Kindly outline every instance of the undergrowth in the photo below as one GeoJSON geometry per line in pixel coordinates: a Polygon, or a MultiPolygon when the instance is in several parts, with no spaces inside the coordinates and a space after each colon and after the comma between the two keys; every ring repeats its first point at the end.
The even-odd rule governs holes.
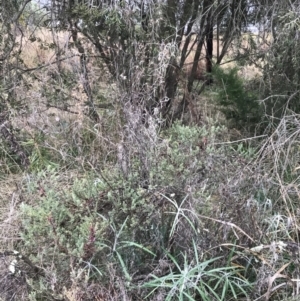
{"type": "Polygon", "coordinates": [[[178,122],[171,128],[160,133],[160,138],[148,154],[151,159],[148,187],[143,187],[139,177],[141,165],[139,160],[131,161],[130,171],[125,178],[117,161],[107,162],[111,167],[94,168],[83,172],[50,165],[44,169],[24,174],[17,197],[21,200],[18,211],[20,240],[15,240],[14,247],[23,257],[6,252],[7,266],[3,265],[2,273],[5,297],[14,300],[49,300],[63,298],[71,300],[141,300],[225,300],[249,298],[255,300],[262,296],[273,301],[293,294],[292,280],[298,276],[296,261],[298,212],[295,204],[298,198],[296,157],[294,152],[297,148],[297,128],[290,123],[296,119],[287,117],[280,126],[290,128],[284,138],[280,127],[257,153],[238,146],[234,148],[234,143],[222,143],[220,139],[227,129],[208,125],[201,128],[182,125],[178,122]],[[8,272],[15,255],[15,272],[8,272]],[[275,147],[282,144],[280,139],[289,141],[286,147],[275,147]],[[276,166],[272,170],[267,165],[276,166]],[[10,282],[12,276],[16,281],[10,282]]]}
{"type": "Polygon", "coordinates": [[[21,254],[27,254],[31,262],[31,267],[38,267],[35,278],[28,272],[27,290],[30,300],[44,300],[53,296],[76,294],[82,294],[84,300],[102,298],[118,299],[124,294],[129,301],[139,296],[151,300],[158,300],[162,295],[171,300],[180,291],[180,298],[187,296],[195,300],[201,295],[211,296],[223,301],[228,294],[235,296],[247,294],[251,286],[249,282],[238,275],[239,268],[234,267],[225,257],[232,251],[218,252],[208,250],[213,246],[217,246],[219,242],[215,241],[216,229],[207,232],[207,227],[211,227],[209,219],[201,221],[200,214],[210,212],[209,187],[216,189],[215,184],[209,178],[210,170],[217,168],[222,154],[221,147],[216,147],[212,144],[225,129],[214,127],[199,128],[183,126],[178,123],[168,130],[161,133],[161,139],[148,154],[149,158],[156,156],[150,167],[148,188],[142,187],[138,175],[141,167],[139,161],[131,162],[130,172],[125,179],[118,165],[79,174],[69,170],[64,172],[58,167],[49,165],[46,169],[25,175],[20,196],[23,202],[20,206],[21,240],[16,246],[21,254]],[[174,281],[174,287],[162,285],[174,281]],[[224,290],[223,283],[229,286],[224,290]],[[149,289],[156,285],[156,290],[149,289]]]}

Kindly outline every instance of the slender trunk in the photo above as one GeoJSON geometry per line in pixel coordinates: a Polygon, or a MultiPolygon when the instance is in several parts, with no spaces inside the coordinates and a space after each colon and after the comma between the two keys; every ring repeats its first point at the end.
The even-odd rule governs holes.
{"type": "Polygon", "coordinates": [[[212,67],[213,47],[213,23],[211,11],[210,10],[207,21],[206,38],[206,47],[207,45],[206,52],[206,72],[208,77],[207,82],[207,84],[211,84],[212,83],[212,79],[211,75],[212,71],[212,67]]]}
{"type": "Polygon", "coordinates": [[[94,103],[88,72],[87,65],[87,57],[85,53],[84,48],[82,44],[78,38],[78,31],[74,28],[72,28],[71,32],[74,43],[77,48],[77,49],[80,54],[80,63],[82,79],[83,88],[88,100],[87,102],[89,107],[89,117],[93,120],[98,123],[100,120],[99,114],[97,112],[95,108],[94,103]]]}
{"type": "Polygon", "coordinates": [[[206,35],[201,35],[201,37],[197,45],[193,62],[192,68],[188,78],[187,88],[188,92],[191,92],[195,78],[195,77],[200,59],[201,52],[204,44],[205,36],[206,35]]]}

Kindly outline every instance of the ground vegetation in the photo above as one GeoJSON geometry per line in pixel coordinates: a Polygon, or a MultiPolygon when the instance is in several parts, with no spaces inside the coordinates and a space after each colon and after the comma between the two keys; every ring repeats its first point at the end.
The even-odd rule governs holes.
{"type": "Polygon", "coordinates": [[[29,0],[0,1],[0,240],[0,300],[31,301],[175,300],[213,301],[246,300],[299,300],[300,213],[299,208],[299,70],[298,55],[300,7],[298,1],[217,0],[89,1],[56,0],[44,2],[29,0]]]}

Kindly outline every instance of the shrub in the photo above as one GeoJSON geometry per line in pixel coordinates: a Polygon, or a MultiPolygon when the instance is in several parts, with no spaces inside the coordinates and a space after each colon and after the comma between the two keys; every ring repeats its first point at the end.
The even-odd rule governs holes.
{"type": "Polygon", "coordinates": [[[257,123],[261,120],[262,116],[262,111],[259,104],[257,100],[257,95],[254,93],[246,90],[242,81],[238,74],[238,69],[234,68],[227,70],[223,70],[220,68],[216,67],[213,72],[214,77],[220,87],[217,96],[217,103],[220,107],[226,118],[227,119],[233,122],[233,125],[239,127],[247,127],[251,128],[255,127],[257,123]]]}

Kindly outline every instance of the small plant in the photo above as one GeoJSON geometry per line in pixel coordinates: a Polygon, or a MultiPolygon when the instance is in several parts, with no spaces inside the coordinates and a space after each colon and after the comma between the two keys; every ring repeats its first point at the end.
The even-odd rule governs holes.
{"type": "Polygon", "coordinates": [[[193,259],[190,263],[185,254],[182,255],[184,262],[183,266],[178,263],[176,258],[169,254],[168,256],[174,266],[176,267],[174,272],[172,271],[167,275],[160,277],[153,276],[154,279],[149,281],[142,286],[146,288],[153,288],[147,297],[149,297],[157,290],[163,290],[165,293],[165,301],[177,300],[181,301],[185,300],[196,301],[199,297],[204,301],[208,301],[215,300],[219,301],[228,300],[229,296],[232,296],[235,300],[240,296],[248,296],[248,291],[251,287],[250,283],[246,280],[239,276],[239,269],[231,266],[219,267],[214,268],[212,265],[221,258],[214,258],[201,262],[199,259],[199,255],[196,246],[194,242],[194,254],[193,259]]]}

